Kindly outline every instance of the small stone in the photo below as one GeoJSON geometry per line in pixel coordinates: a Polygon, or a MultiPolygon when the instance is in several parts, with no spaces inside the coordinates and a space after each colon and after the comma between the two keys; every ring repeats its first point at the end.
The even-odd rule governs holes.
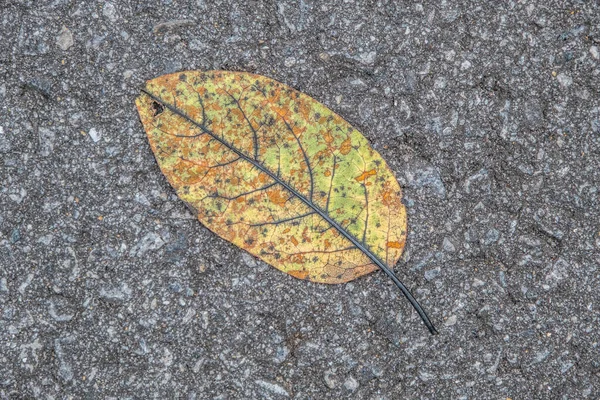
{"type": "Polygon", "coordinates": [[[21,237],[20,234],[20,230],[17,228],[16,228],[12,231],[10,240],[13,244],[19,241],[21,237]]]}
{"type": "Polygon", "coordinates": [[[532,364],[537,364],[543,362],[550,355],[552,351],[548,349],[544,349],[544,350],[537,352],[532,362],[532,364]]]}
{"type": "Polygon", "coordinates": [[[571,86],[572,82],[573,84],[573,79],[568,75],[564,73],[559,73],[557,77],[557,79],[560,85],[565,88],[571,86]]]}
{"type": "Polygon", "coordinates": [[[101,44],[106,40],[107,36],[108,35],[96,35],[90,40],[86,43],[86,47],[92,47],[92,48],[97,50],[99,49],[101,44]]]}
{"type": "Polygon", "coordinates": [[[328,388],[333,389],[338,385],[337,379],[335,378],[335,374],[333,370],[329,370],[324,373],[324,379],[325,383],[328,388]]]}
{"type": "Polygon", "coordinates": [[[55,237],[51,234],[48,234],[41,237],[37,240],[37,243],[40,243],[47,246],[50,245],[54,238],[55,237]]]}
{"type": "Polygon", "coordinates": [[[39,128],[39,132],[40,155],[45,157],[49,156],[52,152],[54,148],[55,135],[54,132],[49,129],[45,128],[39,128]]]}
{"type": "Polygon", "coordinates": [[[63,381],[68,382],[73,379],[74,375],[71,364],[68,362],[70,357],[64,346],[68,346],[75,342],[75,337],[67,337],[63,338],[59,338],[55,339],[54,344],[54,353],[58,362],[58,375],[63,381]]]}
{"type": "Polygon", "coordinates": [[[174,360],[174,356],[172,352],[167,348],[165,348],[163,354],[163,355],[160,359],[165,367],[168,367],[172,365],[174,360]]]}
{"type": "Polygon", "coordinates": [[[447,84],[447,81],[445,77],[437,77],[434,83],[434,88],[438,89],[442,89],[446,88],[447,84]]]}
{"type": "Polygon", "coordinates": [[[563,363],[562,362],[561,369],[561,373],[564,374],[572,367],[573,367],[574,363],[572,361],[568,361],[563,363]]]}
{"type": "Polygon", "coordinates": [[[35,275],[30,273],[23,282],[18,288],[19,293],[24,294],[27,288],[31,283],[33,280],[34,276],[35,275]]]}
{"type": "Polygon", "coordinates": [[[520,169],[518,170],[527,175],[533,175],[534,170],[532,165],[528,164],[519,164],[518,168],[520,169]]]}
{"type": "Polygon", "coordinates": [[[287,57],[284,61],[284,63],[285,67],[289,67],[287,68],[294,66],[296,63],[296,59],[293,57],[287,57]]]}
{"type": "Polygon", "coordinates": [[[113,23],[117,21],[118,17],[116,8],[113,3],[107,2],[106,2],[103,7],[103,11],[102,12],[105,17],[111,22],[113,23]]]}
{"type": "Polygon", "coordinates": [[[169,285],[169,290],[174,293],[180,293],[183,289],[180,283],[178,282],[174,282],[169,285]]]}
{"type": "Polygon", "coordinates": [[[427,281],[430,281],[436,278],[440,273],[441,272],[440,268],[434,268],[436,269],[429,270],[425,272],[424,276],[427,281]]]}
{"type": "Polygon", "coordinates": [[[9,195],[8,197],[13,201],[19,204],[24,200],[27,195],[27,191],[23,188],[15,188],[9,191],[9,195]]]}
{"type": "Polygon", "coordinates": [[[448,238],[444,238],[443,243],[443,249],[447,252],[455,252],[456,250],[454,245],[448,238]]]}
{"type": "Polygon", "coordinates": [[[545,278],[546,282],[547,282],[553,287],[568,277],[569,265],[567,261],[562,258],[558,258],[554,263],[545,278]]]}
{"type": "Polygon", "coordinates": [[[356,88],[361,90],[365,90],[369,87],[368,86],[365,82],[365,81],[359,78],[355,79],[354,78],[351,82],[350,80],[350,84],[356,88]]]}
{"type": "Polygon", "coordinates": [[[145,340],[144,339],[140,339],[138,342],[139,346],[139,349],[136,349],[134,352],[139,355],[144,355],[148,353],[148,348],[145,340]]]}
{"type": "Polygon", "coordinates": [[[0,292],[8,293],[9,291],[9,289],[7,284],[7,280],[4,276],[3,278],[0,278],[0,292]]]}
{"type": "Polygon", "coordinates": [[[359,60],[362,64],[369,65],[373,65],[375,62],[377,53],[375,52],[377,51],[372,51],[368,52],[364,52],[359,55],[359,60]]]}
{"type": "Polygon", "coordinates": [[[543,111],[543,107],[538,99],[529,99],[524,106],[524,111],[526,119],[529,125],[533,127],[536,127],[543,123],[544,119],[543,111]]]}
{"type": "Polygon", "coordinates": [[[119,287],[102,287],[100,290],[99,296],[108,302],[117,304],[125,302],[129,300],[131,296],[132,291],[126,283],[122,283],[119,287]]]}
{"type": "Polygon", "coordinates": [[[351,376],[349,376],[344,383],[344,387],[349,391],[353,392],[358,389],[359,385],[358,381],[353,377],[351,376]]]}
{"type": "Polygon", "coordinates": [[[422,381],[427,382],[433,380],[435,377],[435,375],[425,371],[419,371],[419,377],[422,381]]]}
{"type": "Polygon", "coordinates": [[[593,58],[597,60],[600,59],[600,54],[599,50],[597,46],[592,46],[589,51],[593,58]]]}
{"type": "Polygon", "coordinates": [[[492,228],[486,232],[484,239],[484,244],[486,245],[490,245],[498,240],[500,235],[499,231],[493,228],[492,228]]]}
{"type": "Polygon", "coordinates": [[[479,287],[485,285],[485,282],[482,281],[476,278],[473,281],[473,287],[479,287]]]}
{"type": "Polygon", "coordinates": [[[408,155],[403,158],[404,163],[403,174],[399,176],[401,183],[410,188],[414,188],[426,195],[431,195],[441,199],[446,198],[446,189],[438,171],[435,167],[424,160],[412,155],[408,155]]]}
{"type": "MultiPolygon", "coordinates": [[[[174,30],[178,28],[186,27],[190,27],[195,25],[195,21],[188,19],[183,19],[179,20],[173,20],[165,22],[161,22],[153,27],[153,33],[158,34],[163,33],[167,31],[174,30]]],[[[191,49],[194,50],[196,49],[191,49]]]]}
{"type": "Polygon", "coordinates": [[[379,378],[383,376],[384,372],[383,368],[382,368],[378,366],[372,366],[371,369],[371,371],[374,377],[379,378]]]}
{"type": "Polygon", "coordinates": [[[285,360],[289,354],[289,349],[285,346],[279,346],[276,350],[274,360],[275,363],[279,364],[285,361],[285,360]]]}
{"type": "Polygon", "coordinates": [[[67,322],[71,320],[74,316],[74,314],[59,314],[56,309],[56,304],[52,301],[49,306],[49,310],[48,311],[50,315],[55,321],[60,322],[67,322]]]}
{"type": "Polygon", "coordinates": [[[518,241],[532,248],[536,248],[541,246],[541,242],[538,238],[526,235],[521,235],[523,236],[519,236],[518,241]]]}
{"type": "Polygon", "coordinates": [[[246,252],[245,251],[242,255],[242,259],[247,266],[251,268],[256,268],[258,265],[257,261],[253,256],[246,252]]]}
{"type": "Polygon", "coordinates": [[[255,383],[259,386],[268,391],[282,396],[289,397],[289,393],[282,387],[279,385],[269,382],[262,380],[256,380],[255,383]]]}
{"type": "MultiPolygon", "coordinates": [[[[11,149],[11,144],[8,139],[3,127],[1,125],[0,127],[0,153],[8,153],[11,149]]],[[[0,89],[2,88],[1,86],[0,89]]],[[[2,97],[1,95],[0,98],[2,97]]]]}
{"type": "Polygon", "coordinates": [[[132,257],[139,257],[143,255],[148,251],[160,249],[165,243],[159,235],[153,232],[149,232],[132,248],[129,254],[132,257]]]}
{"type": "Polygon", "coordinates": [[[202,41],[198,39],[192,39],[189,43],[188,47],[189,45],[190,50],[197,51],[199,51],[207,49],[209,46],[205,43],[202,41]]]}
{"type": "Polygon", "coordinates": [[[4,308],[0,316],[1,319],[7,320],[11,320],[14,318],[15,314],[16,311],[14,307],[10,306],[8,306],[4,308]]]}
{"type": "Polygon", "coordinates": [[[60,49],[64,51],[68,50],[72,45],[73,47],[74,41],[73,36],[70,30],[65,26],[63,26],[59,34],[56,39],[56,43],[60,49]]]}
{"type": "Polygon", "coordinates": [[[145,194],[139,192],[134,195],[134,201],[142,205],[147,207],[151,207],[152,205],[145,194]]]}
{"type": "Polygon", "coordinates": [[[358,109],[359,117],[360,115],[362,121],[366,121],[370,120],[374,113],[375,109],[375,104],[372,98],[366,97],[359,105],[358,109]]]}
{"type": "Polygon", "coordinates": [[[165,73],[171,73],[179,71],[182,69],[183,65],[179,60],[174,60],[168,59],[165,63],[164,69],[165,73]]]}
{"type": "Polygon", "coordinates": [[[99,131],[95,128],[91,128],[88,133],[88,134],[95,144],[96,143],[101,139],[101,132],[99,131]]]}
{"type": "Polygon", "coordinates": [[[444,323],[444,325],[447,327],[453,326],[455,325],[457,321],[457,316],[455,315],[451,315],[444,323]]]}
{"type": "Polygon", "coordinates": [[[489,173],[487,169],[483,168],[481,170],[467,178],[464,185],[465,192],[469,194],[474,193],[478,193],[487,194],[491,193],[491,182],[489,178],[489,173]]]}

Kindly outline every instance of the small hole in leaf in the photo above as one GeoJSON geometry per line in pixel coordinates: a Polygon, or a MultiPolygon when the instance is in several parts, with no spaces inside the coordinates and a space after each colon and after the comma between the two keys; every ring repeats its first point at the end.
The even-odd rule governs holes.
{"type": "Polygon", "coordinates": [[[154,113],[154,117],[155,117],[161,114],[164,110],[164,106],[161,104],[155,101],[153,101],[152,106],[154,113]]]}

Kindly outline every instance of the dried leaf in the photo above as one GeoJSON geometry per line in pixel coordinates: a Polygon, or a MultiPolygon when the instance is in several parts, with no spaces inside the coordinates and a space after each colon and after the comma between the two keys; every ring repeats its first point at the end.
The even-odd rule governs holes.
{"type": "Polygon", "coordinates": [[[401,190],[392,172],[381,157],[369,144],[365,137],[339,116],[314,99],[272,79],[248,73],[217,71],[187,71],[163,76],[150,80],[136,102],[140,117],[161,170],[182,199],[197,212],[198,219],[213,232],[282,271],[298,278],[324,283],[344,283],[380,268],[389,275],[413,304],[431,331],[436,332],[425,313],[391,270],[401,255],[406,238],[406,212],[401,200],[401,190]]]}

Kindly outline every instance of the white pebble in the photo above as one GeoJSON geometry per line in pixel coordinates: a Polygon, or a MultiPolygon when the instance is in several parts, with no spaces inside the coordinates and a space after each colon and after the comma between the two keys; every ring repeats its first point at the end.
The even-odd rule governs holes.
{"type": "Polygon", "coordinates": [[[559,73],[561,74],[558,74],[557,79],[561,86],[566,87],[570,86],[573,82],[572,78],[568,75],[563,73],[559,73]]]}
{"type": "Polygon", "coordinates": [[[452,315],[445,321],[444,325],[448,327],[455,325],[457,321],[457,317],[456,315],[452,315]]]}
{"type": "Polygon", "coordinates": [[[115,23],[118,18],[117,11],[115,7],[112,3],[108,2],[104,4],[103,11],[102,11],[104,16],[109,19],[109,21],[115,23]]]}
{"type": "Polygon", "coordinates": [[[101,139],[101,132],[99,131],[95,128],[91,128],[88,133],[88,134],[95,144],[96,143],[101,139]]]}
{"type": "Polygon", "coordinates": [[[344,383],[344,387],[348,390],[353,392],[354,391],[359,387],[359,383],[358,382],[354,377],[350,376],[351,377],[348,377],[344,383]]]}
{"type": "Polygon", "coordinates": [[[65,26],[63,26],[59,34],[56,39],[56,44],[57,42],[58,47],[64,51],[68,50],[72,45],[73,47],[74,41],[73,36],[70,30],[65,26]]]}

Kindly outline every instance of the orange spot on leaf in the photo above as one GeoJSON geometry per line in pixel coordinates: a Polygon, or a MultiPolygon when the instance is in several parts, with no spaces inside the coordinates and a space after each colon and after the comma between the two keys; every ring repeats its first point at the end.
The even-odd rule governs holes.
{"type": "Polygon", "coordinates": [[[277,190],[270,190],[272,191],[268,191],[268,197],[270,201],[282,207],[284,206],[288,198],[284,196],[281,191],[277,190]]]}
{"type": "Polygon", "coordinates": [[[264,174],[260,174],[259,177],[259,181],[264,184],[265,183],[270,180],[270,177],[268,175],[264,174]]]}
{"type": "Polygon", "coordinates": [[[392,202],[392,192],[387,189],[383,192],[382,199],[382,203],[387,206],[390,206],[392,202]]]}
{"type": "Polygon", "coordinates": [[[306,279],[309,273],[305,270],[294,270],[287,272],[291,275],[299,279],[306,279]]]}
{"type": "Polygon", "coordinates": [[[326,143],[331,144],[334,140],[333,136],[328,131],[324,133],[323,137],[326,142],[326,143]]]}
{"type": "Polygon", "coordinates": [[[339,149],[341,154],[346,155],[351,151],[352,147],[350,138],[348,138],[342,142],[339,149]]]}
{"type": "Polygon", "coordinates": [[[371,169],[373,170],[363,172],[360,176],[354,178],[357,180],[355,181],[362,182],[364,181],[370,176],[376,175],[376,171],[375,169],[371,169]]]}
{"type": "Polygon", "coordinates": [[[387,247],[390,248],[394,248],[401,249],[403,247],[401,242],[395,241],[390,241],[388,242],[387,243],[387,247]]]}

